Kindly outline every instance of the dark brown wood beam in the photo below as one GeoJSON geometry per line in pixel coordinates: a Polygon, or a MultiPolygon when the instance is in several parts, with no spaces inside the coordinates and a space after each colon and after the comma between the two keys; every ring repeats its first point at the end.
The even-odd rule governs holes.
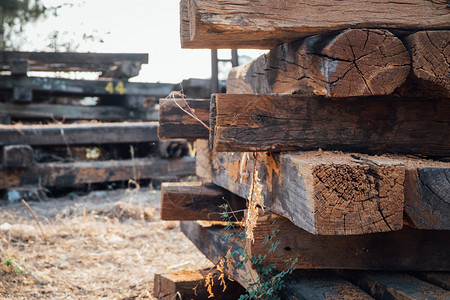
{"type": "Polygon", "coordinates": [[[243,212],[246,208],[246,200],[214,184],[197,182],[185,182],[181,183],[163,183],[161,187],[161,220],[196,220],[219,221],[227,221],[221,214],[226,213],[232,219],[229,221],[242,221],[244,215],[243,212]],[[222,207],[223,205],[227,205],[227,210],[222,207]]]}
{"type": "Polygon", "coordinates": [[[0,189],[5,189],[13,187],[36,185],[43,187],[48,186],[67,186],[79,184],[90,183],[118,181],[133,179],[137,180],[165,176],[178,176],[193,175],[195,172],[195,158],[189,157],[185,157],[180,159],[164,159],[156,158],[125,160],[95,161],[82,161],[70,163],[46,163],[36,164],[29,168],[4,168],[0,169],[0,189]]]}
{"type": "Polygon", "coordinates": [[[450,156],[450,102],[446,99],[428,99],[382,98],[348,99],[333,100],[322,97],[314,97],[294,95],[256,95],[216,94],[213,100],[210,123],[214,130],[211,134],[214,149],[218,151],[265,151],[270,150],[281,151],[297,149],[302,150],[316,149],[320,148],[330,150],[354,151],[370,153],[407,153],[434,156],[450,156]]]}

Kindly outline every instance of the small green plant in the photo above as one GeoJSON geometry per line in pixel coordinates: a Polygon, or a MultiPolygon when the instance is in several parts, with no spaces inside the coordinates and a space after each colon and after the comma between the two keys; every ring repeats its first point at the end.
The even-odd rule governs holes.
{"type": "MultiPolygon", "coordinates": [[[[237,228],[236,222],[237,220],[234,212],[230,209],[228,203],[221,206],[223,210],[221,216],[222,220],[227,223],[224,229],[231,232],[221,238],[227,240],[231,240],[231,245],[225,255],[221,258],[216,267],[221,274],[220,278],[224,278],[224,270],[225,264],[230,271],[234,268],[240,269],[244,269],[246,265],[251,264],[258,274],[258,278],[251,278],[250,270],[245,274],[248,278],[242,283],[247,286],[246,290],[246,294],[240,296],[239,300],[248,300],[253,299],[272,300],[281,299],[279,295],[280,291],[285,287],[285,278],[292,273],[298,260],[297,258],[290,258],[285,261],[285,267],[283,271],[276,270],[277,265],[265,262],[269,253],[275,252],[280,243],[274,239],[280,230],[276,220],[271,223],[276,226],[264,239],[262,244],[267,247],[267,254],[250,256],[244,247],[238,247],[237,250],[233,250],[236,243],[242,242],[247,239],[246,232],[242,227],[237,228]]],[[[214,283],[211,276],[206,279],[205,284],[209,292],[214,283]]],[[[210,297],[214,296],[210,291],[210,297]]]]}

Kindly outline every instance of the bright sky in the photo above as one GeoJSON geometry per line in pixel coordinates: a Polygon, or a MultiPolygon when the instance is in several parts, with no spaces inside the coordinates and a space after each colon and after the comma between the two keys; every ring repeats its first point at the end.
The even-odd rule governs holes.
{"type": "MultiPolygon", "coordinates": [[[[188,78],[209,78],[211,70],[210,61],[210,50],[198,49],[181,49],[179,38],[179,0],[90,0],[86,1],[76,0],[43,0],[46,5],[55,6],[65,2],[74,3],[74,6],[60,9],[58,17],[52,17],[31,26],[26,27],[27,41],[21,48],[26,51],[46,50],[49,34],[56,29],[64,34],[65,39],[78,38],[82,37],[83,33],[99,36],[103,39],[103,43],[88,42],[80,45],[77,52],[112,52],[149,53],[149,65],[144,65],[137,80],[149,82],[171,82],[176,83],[188,78]]],[[[255,57],[264,52],[256,50],[242,50],[238,53],[255,57]]],[[[218,56],[228,55],[229,51],[221,51],[218,56]]]]}

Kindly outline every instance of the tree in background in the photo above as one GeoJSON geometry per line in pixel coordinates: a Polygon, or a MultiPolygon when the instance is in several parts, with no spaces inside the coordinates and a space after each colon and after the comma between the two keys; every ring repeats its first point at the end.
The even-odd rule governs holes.
{"type": "Polygon", "coordinates": [[[41,0],[0,0],[0,50],[16,50],[18,46],[17,44],[17,39],[23,32],[23,26],[28,23],[34,22],[46,16],[46,15],[50,10],[42,4],[41,0]]]}

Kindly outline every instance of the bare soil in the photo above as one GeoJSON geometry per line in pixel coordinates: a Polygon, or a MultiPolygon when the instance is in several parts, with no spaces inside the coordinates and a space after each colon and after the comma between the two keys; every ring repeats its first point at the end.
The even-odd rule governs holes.
{"type": "Polygon", "coordinates": [[[96,191],[82,197],[69,197],[29,203],[36,215],[42,228],[42,233],[29,211],[22,203],[11,204],[0,206],[0,299],[152,299],[154,274],[189,269],[208,268],[211,264],[180,231],[178,222],[169,222],[161,221],[159,216],[160,204],[160,191],[146,188],[132,190],[96,191]],[[27,274],[12,265],[8,266],[4,263],[10,258],[29,273],[27,274]],[[42,280],[42,285],[37,279],[42,280]]]}

